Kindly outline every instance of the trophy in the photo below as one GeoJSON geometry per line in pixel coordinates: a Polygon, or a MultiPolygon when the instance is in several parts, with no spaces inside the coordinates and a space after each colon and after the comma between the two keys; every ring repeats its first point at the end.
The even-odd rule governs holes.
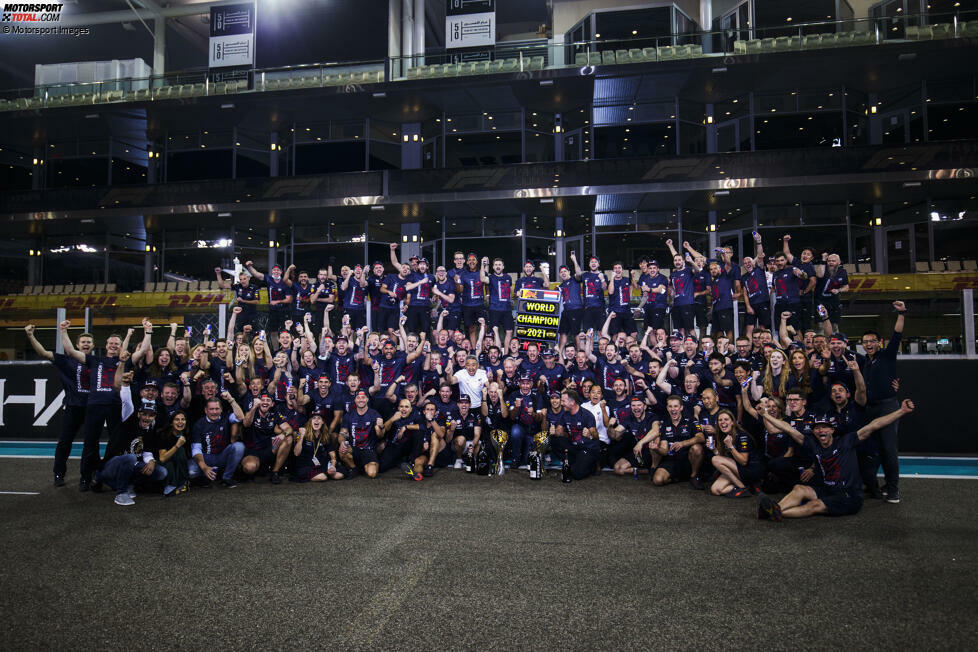
{"type": "Polygon", "coordinates": [[[530,479],[542,479],[544,474],[544,455],[549,445],[549,438],[548,433],[544,431],[540,431],[534,435],[534,441],[535,449],[533,453],[534,458],[530,463],[530,479]]]}
{"type": "Polygon", "coordinates": [[[508,440],[509,434],[507,431],[500,429],[496,429],[491,432],[491,437],[497,449],[496,475],[500,476],[504,474],[503,451],[508,440]]]}

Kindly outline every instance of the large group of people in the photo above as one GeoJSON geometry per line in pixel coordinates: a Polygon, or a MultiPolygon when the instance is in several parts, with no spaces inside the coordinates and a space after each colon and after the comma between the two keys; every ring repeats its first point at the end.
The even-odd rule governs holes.
{"type": "Polygon", "coordinates": [[[579,481],[603,472],[628,477],[648,477],[655,487],[678,482],[723,498],[756,498],[759,519],[854,514],[867,496],[900,502],[896,421],[915,408],[910,400],[899,401],[895,364],[904,324],[905,304],[895,301],[896,323],[887,343],[873,330],[861,334],[862,355],[839,329],[839,295],[849,284],[836,254],[816,258],[811,248],[794,257],[785,235],[780,252],[769,258],[755,233],[754,252],[738,266],[730,248],[717,248],[711,260],[684,242],[682,254],[667,240],[672,267],[667,278],[652,256],[640,259],[635,274],[616,261],[607,275],[594,255],[582,267],[573,255],[555,282],[562,302],[558,341],[521,341],[514,327],[514,308],[521,289],[552,286],[531,261],[514,280],[500,260],[455,252],[450,268],[416,257],[401,262],[392,243],[389,263],[305,271],[275,266],[263,273],[248,260],[233,284],[216,268],[217,277],[235,295],[223,338],[209,327],[198,333],[173,323],[162,330],[147,319],[123,336],[110,335],[99,353],[89,333],[70,339],[68,320],[58,325],[63,354],[45,349],[29,324],[24,328],[36,352],[56,365],[65,389],[63,429],[54,461],[54,485],[64,487],[69,451],[78,432],[85,433],[79,483],[81,491],[113,489],[118,505],[133,505],[137,490],[173,496],[215,484],[229,488],[264,477],[272,483],[342,481],[393,473],[421,482],[448,468],[486,473],[560,466],[562,479],[579,481]],[[735,338],[733,307],[739,300],[746,315],[746,332],[735,338]],[[267,314],[260,313],[260,288],[268,291],[267,314]],[[98,442],[107,429],[109,443],[101,456],[98,442]],[[881,464],[886,482],[880,487],[876,474],[881,464]]]}

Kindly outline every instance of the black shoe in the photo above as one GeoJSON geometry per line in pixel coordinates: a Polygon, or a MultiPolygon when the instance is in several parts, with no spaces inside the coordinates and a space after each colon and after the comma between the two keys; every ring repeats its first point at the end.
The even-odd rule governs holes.
{"type": "Polygon", "coordinates": [[[226,479],[222,478],[220,482],[224,487],[229,489],[234,488],[238,486],[236,482],[232,479],[226,479]]]}
{"type": "Polygon", "coordinates": [[[55,475],[54,478],[54,487],[61,487],[65,486],[65,481],[63,476],[59,475],[55,475]]]}
{"type": "Polygon", "coordinates": [[[97,493],[102,493],[104,488],[103,484],[100,480],[96,479],[90,483],[90,488],[92,492],[97,493]]]}
{"type": "Polygon", "coordinates": [[[892,504],[900,504],[900,495],[898,490],[889,490],[885,497],[885,502],[892,504]]]}
{"type": "Polygon", "coordinates": [[[433,467],[430,465],[426,465],[422,473],[423,478],[424,477],[432,477],[433,475],[433,467]]]}
{"type": "Polygon", "coordinates": [[[867,490],[867,494],[869,498],[880,500],[884,499],[884,494],[880,491],[879,487],[871,487],[867,490]]]}
{"type": "Polygon", "coordinates": [[[757,519],[770,520],[778,522],[782,521],[781,511],[779,505],[763,492],[758,497],[758,504],[757,519]]]}
{"type": "Polygon", "coordinates": [[[694,489],[699,490],[703,490],[704,488],[703,482],[699,478],[698,476],[692,476],[689,481],[690,486],[694,489]]]}
{"type": "Polygon", "coordinates": [[[86,492],[90,491],[90,481],[85,478],[81,478],[79,482],[79,492],[86,492]]]}
{"type": "Polygon", "coordinates": [[[279,472],[273,471],[270,477],[270,482],[273,484],[281,484],[282,481],[279,472]]]}

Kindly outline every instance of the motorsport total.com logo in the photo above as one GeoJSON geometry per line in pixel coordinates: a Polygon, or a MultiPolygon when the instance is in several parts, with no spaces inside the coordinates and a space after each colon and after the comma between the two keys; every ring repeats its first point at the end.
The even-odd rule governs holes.
{"type": "Polygon", "coordinates": [[[0,17],[0,21],[5,23],[12,22],[22,23],[39,22],[56,22],[60,21],[63,4],[59,3],[3,3],[2,17],[0,17]]]}

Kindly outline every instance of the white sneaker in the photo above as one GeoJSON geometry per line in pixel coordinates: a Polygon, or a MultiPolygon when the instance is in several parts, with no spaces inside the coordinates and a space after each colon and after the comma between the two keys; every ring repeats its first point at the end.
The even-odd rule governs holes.
{"type": "Polygon", "coordinates": [[[455,461],[453,469],[463,469],[464,467],[464,461],[460,458],[455,461]]]}
{"type": "Polygon", "coordinates": [[[527,464],[523,464],[525,465],[521,465],[517,468],[520,470],[529,470],[530,466],[527,464]]]}
{"type": "Polygon", "coordinates": [[[126,492],[121,492],[116,494],[114,501],[116,505],[127,506],[134,505],[135,503],[134,499],[126,492]]]}
{"type": "Polygon", "coordinates": [[[129,485],[127,488],[126,492],[130,498],[134,499],[137,495],[134,488],[134,485],[129,485]]]}

